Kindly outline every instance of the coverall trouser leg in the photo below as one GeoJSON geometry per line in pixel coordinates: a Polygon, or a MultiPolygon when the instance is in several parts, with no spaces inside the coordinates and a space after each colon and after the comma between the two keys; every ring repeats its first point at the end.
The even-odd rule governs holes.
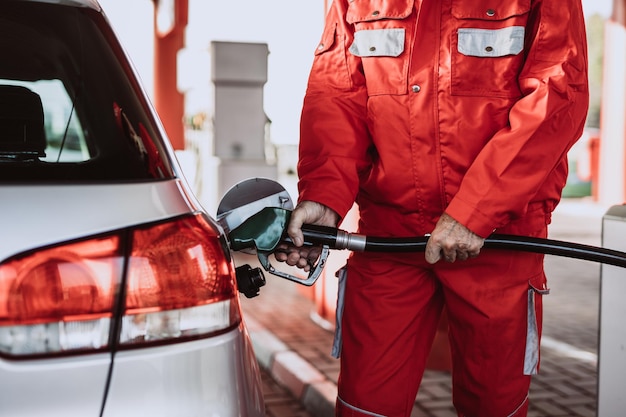
{"type": "Polygon", "coordinates": [[[341,367],[338,385],[337,416],[369,416],[408,417],[411,413],[444,302],[448,313],[450,342],[453,364],[453,401],[460,417],[487,417],[526,416],[530,376],[524,374],[528,367],[529,352],[538,355],[538,337],[541,331],[541,292],[545,287],[545,276],[543,272],[543,255],[526,253],[484,250],[478,258],[452,264],[440,262],[433,266],[426,264],[422,254],[354,254],[349,261],[342,322],[342,340],[341,367]]]}

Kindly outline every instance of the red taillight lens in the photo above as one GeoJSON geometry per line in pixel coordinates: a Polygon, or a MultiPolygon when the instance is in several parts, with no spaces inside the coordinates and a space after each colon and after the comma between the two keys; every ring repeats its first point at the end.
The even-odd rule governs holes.
{"type": "Polygon", "coordinates": [[[13,356],[25,356],[102,349],[108,346],[112,315],[116,291],[121,281],[122,257],[120,250],[120,238],[116,236],[107,236],[45,249],[26,255],[12,258],[0,264],[0,353],[13,356]]]}
{"type": "Polygon", "coordinates": [[[120,340],[121,345],[129,347],[155,342],[161,343],[180,339],[202,337],[232,328],[240,323],[239,308],[232,265],[226,257],[218,231],[203,217],[199,215],[135,230],[132,234],[132,246],[127,273],[126,308],[123,319],[120,340]]]}
{"type": "Polygon", "coordinates": [[[0,264],[0,355],[15,357],[32,357],[46,355],[91,352],[110,348],[111,332],[119,328],[119,344],[121,348],[139,347],[154,343],[174,343],[194,338],[205,337],[231,329],[240,323],[240,309],[236,290],[234,268],[223,247],[219,231],[200,214],[162,223],[148,225],[130,230],[130,249],[122,241],[125,232],[64,244],[13,257],[0,264]],[[115,324],[114,311],[122,311],[121,328],[115,324]],[[125,282],[123,276],[125,256],[127,261],[125,282]]]}

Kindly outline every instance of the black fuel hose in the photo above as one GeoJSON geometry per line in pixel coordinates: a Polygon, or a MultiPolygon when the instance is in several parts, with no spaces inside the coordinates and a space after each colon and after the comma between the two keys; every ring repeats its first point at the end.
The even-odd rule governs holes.
{"type": "MultiPolygon", "coordinates": [[[[515,235],[494,234],[485,239],[483,248],[531,252],[573,258],[601,263],[626,268],[626,253],[605,248],[557,240],[519,236],[515,235]]],[[[347,249],[353,251],[380,252],[395,253],[424,251],[428,240],[428,236],[412,237],[374,237],[357,234],[330,227],[310,225],[304,225],[302,229],[304,236],[305,243],[312,245],[320,245],[327,246],[331,249],[347,249]]]]}

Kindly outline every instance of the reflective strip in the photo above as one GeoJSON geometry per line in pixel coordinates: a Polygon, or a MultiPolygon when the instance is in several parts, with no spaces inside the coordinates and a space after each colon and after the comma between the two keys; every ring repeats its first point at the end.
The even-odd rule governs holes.
{"type": "Polygon", "coordinates": [[[355,32],[354,36],[354,40],[349,50],[353,55],[361,57],[368,57],[385,56],[398,57],[404,50],[405,36],[405,32],[404,28],[364,30],[355,32]]]}
{"type": "Polygon", "coordinates": [[[528,400],[529,396],[528,393],[525,398],[520,405],[516,408],[514,412],[508,415],[507,417],[514,417],[517,413],[524,405],[528,400]]]}
{"type": "Polygon", "coordinates": [[[484,57],[500,57],[508,55],[517,55],[523,50],[524,44],[524,40],[525,28],[521,26],[515,26],[494,30],[467,28],[460,28],[458,31],[458,51],[462,54],[467,56],[484,57]]]}
{"type": "Polygon", "coordinates": [[[335,330],[331,353],[331,356],[335,358],[339,358],[341,353],[342,344],[341,325],[341,320],[343,315],[345,290],[347,275],[347,267],[345,266],[337,271],[336,275],[338,278],[338,291],[336,311],[336,321],[335,330]]]}
{"type": "Polygon", "coordinates": [[[532,287],[528,292],[527,330],[526,345],[524,363],[524,375],[536,375],[537,373],[539,361],[539,337],[537,325],[535,306],[535,291],[532,287]]]}
{"type": "Polygon", "coordinates": [[[386,417],[385,415],[379,414],[372,412],[367,411],[351,405],[346,402],[338,396],[337,398],[338,398],[339,403],[345,407],[358,412],[365,415],[369,416],[378,417],[386,417]]]}

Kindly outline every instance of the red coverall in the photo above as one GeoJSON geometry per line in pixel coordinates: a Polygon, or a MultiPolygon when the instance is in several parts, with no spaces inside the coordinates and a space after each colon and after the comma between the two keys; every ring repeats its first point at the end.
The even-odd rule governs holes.
{"type": "MultiPolygon", "coordinates": [[[[586,37],[580,0],[334,0],[327,16],[322,38],[316,51],[302,111],[299,165],[299,199],[319,202],[344,217],[355,201],[359,207],[359,233],[378,236],[415,236],[430,233],[443,212],[484,238],[493,232],[545,237],[551,214],[558,202],[567,177],[567,151],[582,134],[588,103],[586,37]]],[[[442,308],[447,308],[453,363],[453,400],[460,417],[498,417],[527,415],[530,375],[537,372],[541,313],[541,295],[547,290],[542,255],[483,250],[477,258],[455,263],[426,264],[423,254],[353,254],[348,262],[341,332],[343,338],[337,412],[341,416],[409,416],[413,405],[442,308]]]]}

